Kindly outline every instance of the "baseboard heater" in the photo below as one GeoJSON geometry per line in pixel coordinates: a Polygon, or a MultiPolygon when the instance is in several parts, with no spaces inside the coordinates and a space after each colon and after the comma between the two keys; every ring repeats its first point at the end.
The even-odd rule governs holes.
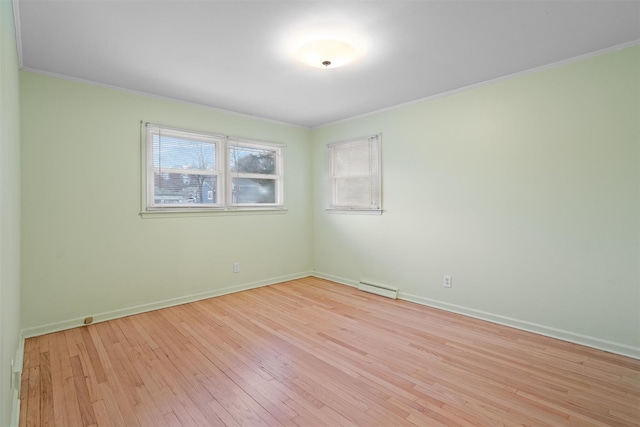
{"type": "Polygon", "coordinates": [[[366,282],[361,281],[358,285],[359,290],[394,299],[397,299],[398,288],[393,287],[385,285],[374,284],[366,282]]]}

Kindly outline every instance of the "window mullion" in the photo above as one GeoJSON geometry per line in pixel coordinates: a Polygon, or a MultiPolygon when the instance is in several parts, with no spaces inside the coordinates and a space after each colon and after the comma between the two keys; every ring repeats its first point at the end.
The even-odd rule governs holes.
{"type": "Polygon", "coordinates": [[[166,128],[160,126],[146,124],[146,139],[143,134],[141,139],[146,145],[143,152],[145,172],[142,176],[144,189],[143,210],[154,211],[197,208],[272,206],[282,207],[282,153],[283,145],[250,140],[245,141],[225,136],[192,132],[187,130],[166,128]]]}

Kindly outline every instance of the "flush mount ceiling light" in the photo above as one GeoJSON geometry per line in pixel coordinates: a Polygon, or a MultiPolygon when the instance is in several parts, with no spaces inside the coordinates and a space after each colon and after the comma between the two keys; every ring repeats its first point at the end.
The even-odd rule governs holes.
{"type": "Polygon", "coordinates": [[[304,45],[297,51],[297,57],[303,62],[313,67],[320,68],[336,68],[345,65],[353,60],[356,56],[356,51],[354,47],[347,43],[339,40],[328,39],[324,40],[315,40],[304,45]]]}

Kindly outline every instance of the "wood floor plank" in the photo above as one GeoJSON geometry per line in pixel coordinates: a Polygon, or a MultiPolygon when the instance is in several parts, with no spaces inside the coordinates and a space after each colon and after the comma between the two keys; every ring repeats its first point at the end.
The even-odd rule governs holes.
{"type": "Polygon", "coordinates": [[[71,365],[73,373],[74,384],[76,389],[76,394],[78,401],[82,422],[86,426],[95,424],[97,423],[91,402],[90,396],[85,378],[85,376],[79,356],[75,355],[70,358],[71,365]]]}
{"type": "Polygon", "coordinates": [[[40,419],[40,410],[41,406],[40,395],[40,381],[39,376],[40,366],[30,367],[28,374],[29,381],[28,386],[29,392],[28,399],[25,406],[27,407],[27,426],[35,426],[39,425],[40,419]]]}
{"type": "Polygon", "coordinates": [[[53,394],[53,388],[51,372],[51,366],[48,348],[47,344],[45,352],[41,352],[39,361],[40,369],[40,398],[41,403],[40,420],[39,426],[51,426],[55,425],[54,417],[53,394]]]}
{"type": "MultiPolygon", "coordinates": [[[[138,425],[137,421],[131,422],[136,419],[131,415],[127,417],[123,416],[123,407],[116,398],[108,382],[99,383],[100,392],[103,397],[103,405],[106,411],[106,414],[109,418],[108,422],[115,426],[134,426],[138,425]]],[[[99,416],[97,419],[99,426],[106,424],[99,416]]],[[[103,415],[102,412],[96,415],[103,415]]]]}
{"type": "Polygon", "coordinates": [[[311,277],[27,339],[22,378],[20,426],[285,426],[591,426],[640,426],[640,361],[415,304],[383,298],[321,279],[311,277]]]}
{"type": "Polygon", "coordinates": [[[60,343],[56,336],[52,335],[49,340],[50,348],[51,379],[52,383],[52,391],[54,419],[54,425],[69,425],[65,402],[64,385],[64,380],[61,359],[60,343]]]}
{"type": "Polygon", "coordinates": [[[58,411],[65,413],[65,417],[69,425],[77,426],[81,425],[80,410],[77,399],[73,373],[70,356],[68,349],[67,338],[65,332],[58,332],[60,333],[51,334],[50,338],[57,340],[60,365],[60,376],[52,375],[52,378],[61,378],[63,384],[54,383],[54,387],[59,387],[61,390],[61,397],[64,399],[60,402],[54,400],[54,414],[58,411]]]}

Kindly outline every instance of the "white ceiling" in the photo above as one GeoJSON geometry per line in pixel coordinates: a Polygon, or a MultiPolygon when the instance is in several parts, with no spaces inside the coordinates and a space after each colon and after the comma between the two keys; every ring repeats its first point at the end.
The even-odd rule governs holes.
{"type": "Polygon", "coordinates": [[[22,68],[35,70],[171,98],[308,127],[314,127],[472,85],[620,45],[640,40],[640,1],[521,1],[346,1],[302,1],[78,0],[14,0],[22,68]],[[361,57],[349,66],[333,69],[315,69],[297,62],[292,55],[303,40],[316,35],[345,37],[362,51],[361,57]]]}

